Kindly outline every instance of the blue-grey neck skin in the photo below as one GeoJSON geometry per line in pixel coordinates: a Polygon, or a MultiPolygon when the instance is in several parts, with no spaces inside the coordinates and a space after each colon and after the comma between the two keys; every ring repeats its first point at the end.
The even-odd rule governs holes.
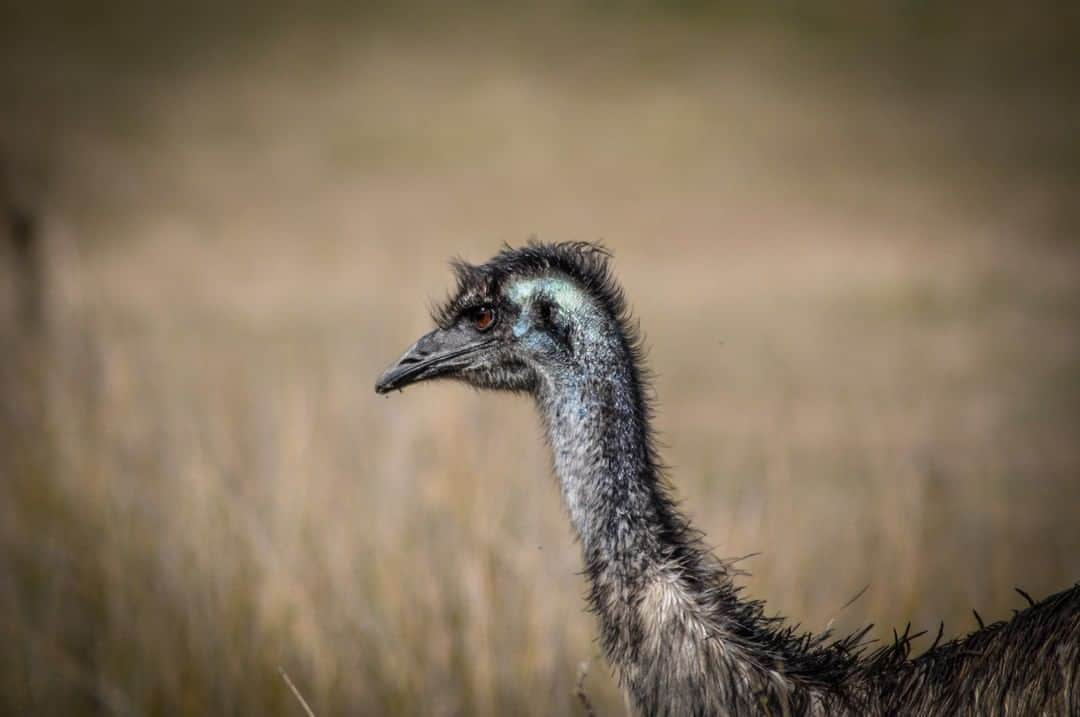
{"type": "MultiPolygon", "coordinates": [[[[518,339],[548,360],[538,363],[534,394],[542,414],[564,500],[581,544],[590,587],[589,604],[600,620],[602,647],[641,714],[717,714],[721,705],[735,715],[758,710],[763,703],[808,709],[823,707],[824,700],[775,669],[780,662],[814,660],[824,665],[835,655],[794,654],[793,646],[759,626],[760,611],[756,604],[739,601],[725,565],[711,558],[668,497],[652,448],[648,405],[633,343],[618,319],[566,281],[548,278],[522,282],[511,288],[511,296],[523,305],[522,317],[530,316],[529,303],[536,300],[556,301],[568,330],[569,351],[546,350],[551,337],[532,328],[524,317],[519,323],[518,339]]],[[[836,651],[837,664],[827,669],[842,670],[848,655],[836,651]]]]}
{"type": "Polygon", "coordinates": [[[552,449],[555,466],[569,514],[587,555],[598,552],[614,557],[629,552],[641,554],[643,531],[618,529],[622,522],[642,527],[651,512],[653,477],[646,450],[647,429],[638,413],[642,404],[629,368],[627,350],[611,319],[603,315],[599,308],[583,302],[576,310],[572,360],[558,366],[541,368],[536,394],[552,449]]]}

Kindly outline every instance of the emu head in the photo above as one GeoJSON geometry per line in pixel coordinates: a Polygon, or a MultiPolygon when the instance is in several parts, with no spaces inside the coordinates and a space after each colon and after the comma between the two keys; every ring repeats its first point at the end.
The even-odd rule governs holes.
{"type": "Polygon", "coordinates": [[[624,312],[622,294],[612,281],[607,265],[608,253],[602,246],[584,243],[532,244],[516,249],[506,247],[486,264],[472,265],[459,261],[452,263],[458,286],[449,299],[432,313],[438,328],[423,336],[380,376],[374,389],[381,394],[418,382],[438,378],[455,378],[476,387],[536,393],[539,387],[573,375],[598,336],[626,345],[621,323],[624,312]]]}

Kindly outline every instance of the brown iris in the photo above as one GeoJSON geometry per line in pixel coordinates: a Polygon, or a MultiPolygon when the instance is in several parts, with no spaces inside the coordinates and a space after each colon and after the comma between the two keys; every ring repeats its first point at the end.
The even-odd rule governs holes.
{"type": "Polygon", "coordinates": [[[484,331],[490,328],[493,324],[495,320],[495,313],[493,309],[485,306],[477,309],[473,312],[472,319],[475,328],[479,331],[484,331]]]}

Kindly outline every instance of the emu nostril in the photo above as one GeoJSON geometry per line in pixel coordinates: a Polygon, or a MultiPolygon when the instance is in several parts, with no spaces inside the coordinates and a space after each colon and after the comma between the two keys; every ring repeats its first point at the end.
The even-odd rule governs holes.
{"type": "Polygon", "coordinates": [[[396,362],[386,369],[376,382],[375,391],[381,394],[401,388],[424,378],[421,374],[428,373],[425,368],[430,362],[435,361],[438,357],[440,347],[437,341],[433,341],[430,335],[422,338],[405,352],[396,362]]]}

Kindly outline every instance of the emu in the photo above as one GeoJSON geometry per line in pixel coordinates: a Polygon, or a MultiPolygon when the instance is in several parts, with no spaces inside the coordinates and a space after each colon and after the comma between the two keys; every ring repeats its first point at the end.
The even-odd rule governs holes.
{"type": "Polygon", "coordinates": [[[868,653],[863,632],[842,638],[804,632],[765,613],[763,603],[745,598],[734,580],[738,570],[712,555],[674,503],[650,430],[650,399],[641,343],[603,247],[584,243],[532,244],[514,250],[508,246],[483,266],[456,261],[457,289],[433,315],[437,328],[417,341],[377,379],[376,392],[383,393],[435,378],[457,379],[478,388],[507,390],[532,395],[541,413],[563,497],[580,544],[589,585],[588,606],[599,618],[601,647],[631,705],[640,715],[1080,715],[1080,583],[1019,612],[1009,621],[987,626],[963,638],[935,645],[918,657],[911,658],[911,636],[906,633],[892,644],[868,653]]]}

